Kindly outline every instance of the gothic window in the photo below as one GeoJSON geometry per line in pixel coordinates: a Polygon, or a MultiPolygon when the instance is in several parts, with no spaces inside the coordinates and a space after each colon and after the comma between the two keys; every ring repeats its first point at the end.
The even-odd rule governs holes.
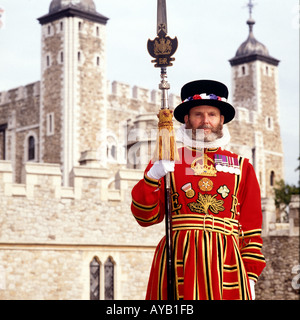
{"type": "Polygon", "coordinates": [[[100,298],[100,263],[96,256],[90,263],[90,300],[99,300],[100,298]]]}
{"type": "Polygon", "coordinates": [[[105,284],[105,300],[114,300],[114,264],[111,258],[109,257],[105,263],[104,266],[105,284]]]}
{"type": "Polygon", "coordinates": [[[28,158],[29,162],[30,160],[34,160],[35,158],[35,140],[33,136],[30,136],[28,139],[28,158]]]}
{"type": "Polygon", "coordinates": [[[270,186],[274,186],[275,180],[275,172],[273,171],[271,171],[270,176],[270,186]]]}

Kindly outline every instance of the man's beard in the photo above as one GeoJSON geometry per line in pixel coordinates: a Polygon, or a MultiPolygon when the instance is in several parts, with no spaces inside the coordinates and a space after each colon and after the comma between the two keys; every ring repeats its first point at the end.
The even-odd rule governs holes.
{"type": "Polygon", "coordinates": [[[186,124],[186,129],[191,129],[193,130],[187,130],[187,132],[191,139],[195,141],[199,140],[199,137],[205,141],[203,142],[212,142],[222,137],[223,137],[223,125],[221,122],[215,129],[208,125],[203,125],[197,128],[198,129],[193,129],[188,120],[188,122],[186,124]],[[211,129],[211,133],[207,134],[205,134],[205,132],[201,131],[204,129],[211,129]],[[201,130],[200,135],[198,130],[201,130]]]}

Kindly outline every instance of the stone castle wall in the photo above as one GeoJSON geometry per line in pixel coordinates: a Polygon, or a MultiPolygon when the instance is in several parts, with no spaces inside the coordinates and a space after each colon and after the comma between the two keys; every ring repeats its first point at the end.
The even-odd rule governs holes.
{"type": "Polygon", "coordinates": [[[25,168],[25,184],[15,184],[12,180],[12,167],[9,161],[0,161],[0,170],[0,299],[61,299],[89,299],[89,265],[95,256],[100,260],[102,266],[110,256],[115,263],[115,299],[144,299],[148,276],[155,247],[162,236],[164,228],[163,224],[149,228],[140,228],[130,212],[131,199],[130,192],[133,186],[142,176],[142,171],[130,170],[119,171],[115,178],[120,189],[108,188],[109,174],[106,170],[86,167],[78,167],[73,170],[73,187],[62,187],[59,165],[26,163],[25,168]]]}
{"type": "Polygon", "coordinates": [[[300,300],[300,286],[299,277],[300,273],[299,252],[299,237],[293,236],[270,236],[263,238],[263,247],[262,252],[264,253],[266,261],[266,267],[263,271],[256,285],[256,300],[300,300]]]}

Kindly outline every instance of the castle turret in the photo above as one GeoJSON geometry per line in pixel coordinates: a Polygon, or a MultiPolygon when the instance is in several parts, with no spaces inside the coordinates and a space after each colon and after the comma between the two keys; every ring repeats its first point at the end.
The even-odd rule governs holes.
{"type": "Polygon", "coordinates": [[[268,197],[272,195],[275,182],[283,178],[283,150],[280,132],[279,115],[278,74],[278,69],[279,61],[270,55],[266,46],[257,40],[254,35],[253,29],[255,22],[252,16],[252,9],[253,5],[251,0],[249,4],[250,12],[250,16],[247,22],[249,29],[249,34],[247,40],[240,45],[234,57],[229,60],[232,68],[232,102],[237,111],[236,120],[232,122],[229,127],[232,135],[232,150],[240,153],[250,158],[254,166],[260,184],[263,197],[268,197]]]}
{"type": "Polygon", "coordinates": [[[80,161],[84,162],[86,157],[97,154],[97,150],[102,150],[98,132],[106,128],[106,25],[108,18],[97,12],[93,0],[52,0],[48,13],[38,19],[42,27],[42,48],[40,122],[40,156],[41,162],[60,163],[62,168],[64,185],[69,186],[70,174],[74,166],[78,165],[80,161]]]}

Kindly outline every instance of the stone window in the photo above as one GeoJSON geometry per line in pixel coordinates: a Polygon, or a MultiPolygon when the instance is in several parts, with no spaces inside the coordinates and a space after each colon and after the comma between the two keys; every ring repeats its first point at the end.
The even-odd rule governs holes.
{"type": "Polygon", "coordinates": [[[47,136],[53,135],[54,133],[55,128],[54,125],[55,121],[54,123],[54,112],[50,113],[48,113],[46,117],[46,126],[47,136]]]}
{"type": "Polygon", "coordinates": [[[35,138],[32,136],[31,135],[28,139],[28,161],[36,160],[35,159],[35,138]]]}
{"type": "Polygon", "coordinates": [[[97,66],[100,66],[100,58],[101,57],[97,56],[96,61],[97,66]]]}
{"type": "Polygon", "coordinates": [[[100,298],[100,264],[101,266],[99,259],[96,257],[94,257],[90,264],[90,300],[99,300],[100,298]]]}
{"type": "Polygon", "coordinates": [[[271,171],[270,176],[270,186],[274,186],[275,182],[275,172],[273,171],[271,171]]]}
{"type": "Polygon", "coordinates": [[[249,66],[246,64],[239,66],[238,71],[238,76],[241,77],[247,76],[249,73],[249,69],[248,71],[249,66]]]}
{"type": "Polygon", "coordinates": [[[82,29],[82,22],[79,22],[78,25],[78,30],[81,31],[82,29]]]}
{"type": "Polygon", "coordinates": [[[111,258],[109,257],[105,263],[104,265],[105,283],[105,300],[114,300],[114,264],[111,258]]]}
{"type": "Polygon", "coordinates": [[[63,31],[63,22],[60,22],[60,31],[63,31]]]}
{"type": "Polygon", "coordinates": [[[117,146],[116,139],[114,137],[110,136],[107,139],[107,157],[108,161],[110,161],[115,162],[117,159],[117,146]]]}
{"type": "Polygon", "coordinates": [[[46,58],[46,63],[47,67],[50,67],[51,62],[50,59],[50,55],[47,55],[46,58]]]}
{"type": "Polygon", "coordinates": [[[5,125],[0,125],[0,160],[5,160],[6,158],[6,134],[7,124],[3,124],[5,125]]]}
{"type": "Polygon", "coordinates": [[[271,77],[274,71],[274,70],[271,66],[267,65],[264,65],[263,68],[263,74],[266,76],[271,77]]]}
{"type": "Polygon", "coordinates": [[[266,116],[266,128],[269,130],[273,130],[273,118],[268,116],[267,118],[266,116]]]}
{"type": "Polygon", "coordinates": [[[98,257],[95,256],[91,262],[89,266],[90,278],[90,300],[98,300],[102,299],[109,300],[115,300],[115,264],[112,258],[113,257],[109,257],[103,265],[98,257]]]}
{"type": "Polygon", "coordinates": [[[96,30],[96,36],[98,37],[100,35],[99,28],[97,25],[96,30]]]}

